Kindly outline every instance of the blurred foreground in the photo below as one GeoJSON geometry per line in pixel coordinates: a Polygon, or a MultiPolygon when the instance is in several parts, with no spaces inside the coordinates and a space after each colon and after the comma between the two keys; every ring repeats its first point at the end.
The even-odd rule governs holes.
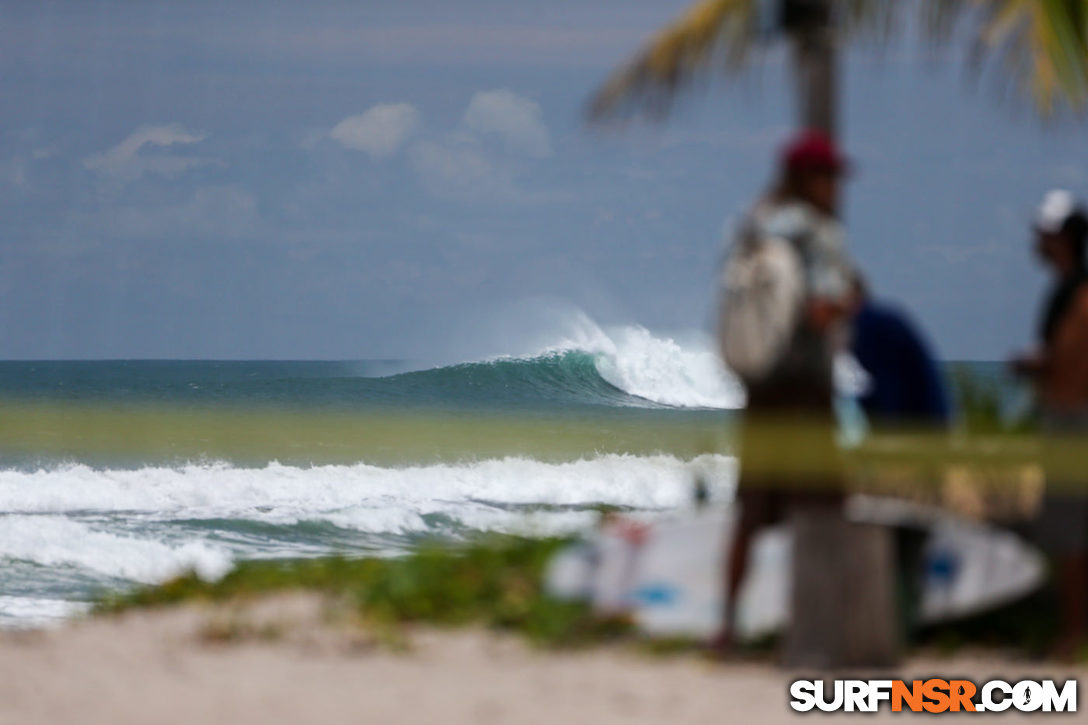
{"type": "MultiPolygon", "coordinates": [[[[58,631],[3,635],[0,658],[0,721],[16,723],[194,723],[397,722],[422,723],[675,723],[782,722],[794,718],[787,705],[789,682],[803,675],[781,671],[768,663],[714,664],[696,656],[651,656],[624,647],[547,653],[507,637],[474,630],[449,631],[413,630],[410,649],[390,648],[314,598],[296,596],[269,600],[247,607],[188,607],[93,620],[58,631]]],[[[1087,677],[1088,670],[1003,659],[989,651],[947,657],[917,656],[895,672],[905,678],[951,673],[974,680],[1087,677]]],[[[866,722],[900,721],[902,716],[885,711],[860,718],[866,722]]],[[[1056,722],[1081,722],[1082,713],[1051,715],[1056,722]]],[[[1001,722],[1018,721],[1019,715],[997,715],[1001,722]]]]}

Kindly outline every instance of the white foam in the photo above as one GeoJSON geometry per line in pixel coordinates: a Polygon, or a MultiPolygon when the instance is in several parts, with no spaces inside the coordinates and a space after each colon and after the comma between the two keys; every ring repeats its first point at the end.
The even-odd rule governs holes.
{"type": "Polygon", "coordinates": [[[538,354],[545,354],[574,350],[584,351],[597,356],[597,370],[606,381],[624,392],[661,404],[680,407],[735,409],[744,405],[743,387],[724,367],[708,336],[692,333],[685,345],[670,337],[658,336],[639,325],[622,326],[605,330],[583,313],[576,313],[568,323],[568,329],[538,354]]]}
{"type": "Polygon", "coordinates": [[[0,595],[0,628],[27,628],[53,625],[88,611],[89,605],[84,602],[45,598],[0,595]]]}
{"type": "MultiPolygon", "coordinates": [[[[113,587],[118,579],[146,583],[157,582],[191,569],[209,580],[223,575],[234,559],[273,556],[306,556],[333,552],[343,545],[377,546],[387,554],[398,548],[397,535],[454,536],[474,530],[539,535],[573,532],[590,527],[596,519],[592,505],[609,504],[645,510],[682,508],[692,502],[695,477],[708,481],[719,499],[730,496],[736,468],[732,458],[707,454],[687,462],[670,456],[611,455],[564,463],[508,458],[458,464],[387,468],[364,464],[299,467],[274,463],[255,469],[220,463],[121,470],[75,464],[33,471],[0,470],[0,569],[13,562],[27,562],[52,569],[67,568],[79,577],[113,587]],[[328,523],[353,534],[325,539],[323,533],[278,536],[275,528],[302,522],[328,523]],[[273,529],[249,534],[230,522],[263,522],[273,529]]],[[[39,600],[0,601],[0,626],[47,620],[52,606],[39,600]]],[[[70,613],[56,604],[57,617],[70,613]]]]}
{"type": "Polygon", "coordinates": [[[524,458],[492,459],[470,463],[388,468],[360,464],[298,467],[273,463],[261,468],[245,468],[219,463],[123,470],[99,469],[80,464],[30,471],[0,470],[0,510],[16,514],[74,514],[111,513],[170,519],[242,518],[279,524],[303,520],[329,521],[340,525],[353,520],[352,528],[380,533],[423,531],[423,515],[444,514],[471,528],[504,507],[538,505],[573,507],[603,504],[652,509],[680,507],[691,499],[693,477],[697,474],[715,481],[721,490],[732,486],[735,462],[729,457],[707,454],[687,462],[670,456],[608,455],[565,463],[550,463],[524,458]]]}
{"type": "Polygon", "coordinates": [[[148,583],[162,580],[191,569],[206,579],[216,579],[229,569],[231,561],[227,552],[199,541],[191,541],[176,545],[97,530],[85,523],[61,516],[0,515],[0,560],[7,559],[32,562],[44,566],[75,566],[101,575],[148,583]]]}

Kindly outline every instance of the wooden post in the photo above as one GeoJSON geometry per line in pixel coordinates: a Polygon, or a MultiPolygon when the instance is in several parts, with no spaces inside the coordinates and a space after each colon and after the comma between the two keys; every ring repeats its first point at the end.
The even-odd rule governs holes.
{"type": "Polygon", "coordinates": [[[791,518],[794,540],[791,605],[791,621],[786,637],[783,659],[786,666],[808,668],[872,667],[890,666],[898,660],[901,646],[900,623],[896,608],[894,551],[892,532],[884,526],[847,522],[836,508],[803,508],[795,511],[791,518]]]}

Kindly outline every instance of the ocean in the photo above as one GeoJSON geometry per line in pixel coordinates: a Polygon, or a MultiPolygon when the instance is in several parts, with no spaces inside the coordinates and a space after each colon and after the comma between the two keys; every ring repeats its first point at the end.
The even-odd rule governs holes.
{"type": "Polygon", "coordinates": [[[692,505],[695,478],[708,482],[714,496],[729,499],[735,477],[730,430],[744,396],[705,341],[679,342],[634,326],[593,331],[577,341],[561,340],[528,353],[439,365],[397,360],[325,361],[0,361],[0,626],[31,626],[72,616],[102,593],[162,580],[190,569],[215,578],[239,560],[331,554],[394,556],[424,541],[458,541],[487,531],[545,535],[574,532],[592,525],[597,506],[610,505],[634,511],[665,511],[692,505]]]}

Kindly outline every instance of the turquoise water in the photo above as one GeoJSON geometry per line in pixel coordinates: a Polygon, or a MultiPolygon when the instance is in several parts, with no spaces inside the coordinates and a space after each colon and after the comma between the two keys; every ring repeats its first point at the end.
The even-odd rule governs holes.
{"type": "Polygon", "coordinates": [[[728,497],[734,474],[727,430],[743,397],[706,345],[685,346],[635,327],[597,335],[588,345],[551,347],[534,354],[435,366],[392,360],[338,362],[150,361],[0,361],[0,624],[23,625],[67,616],[103,591],[158,581],[190,568],[212,578],[240,559],[344,553],[394,555],[424,539],[459,539],[486,531],[556,534],[591,526],[600,503],[649,512],[689,506],[696,476],[709,481],[721,497],[728,497]]]}
{"type": "MultiPolygon", "coordinates": [[[[411,361],[383,360],[340,362],[152,361],[0,361],[0,625],[23,626],[70,616],[100,592],[158,581],[191,568],[214,578],[239,559],[319,555],[329,553],[395,555],[426,539],[458,540],[486,531],[551,534],[577,531],[590,526],[601,503],[637,511],[663,511],[691,506],[696,478],[709,483],[712,496],[728,501],[735,477],[730,430],[744,396],[706,343],[681,344],[638,328],[623,328],[531,354],[428,367],[411,361]]],[[[993,363],[960,363],[955,365],[1003,400],[1014,400],[1017,389],[993,363]]]]}
{"type": "Polygon", "coordinates": [[[0,397],[10,399],[155,403],[172,405],[269,406],[356,410],[392,407],[435,410],[530,408],[567,410],[598,406],[654,406],[654,401],[632,395],[605,380],[598,371],[596,355],[579,351],[567,351],[526,359],[502,359],[422,369],[407,361],[388,360],[335,362],[225,361],[80,361],[0,362],[0,397]]]}

